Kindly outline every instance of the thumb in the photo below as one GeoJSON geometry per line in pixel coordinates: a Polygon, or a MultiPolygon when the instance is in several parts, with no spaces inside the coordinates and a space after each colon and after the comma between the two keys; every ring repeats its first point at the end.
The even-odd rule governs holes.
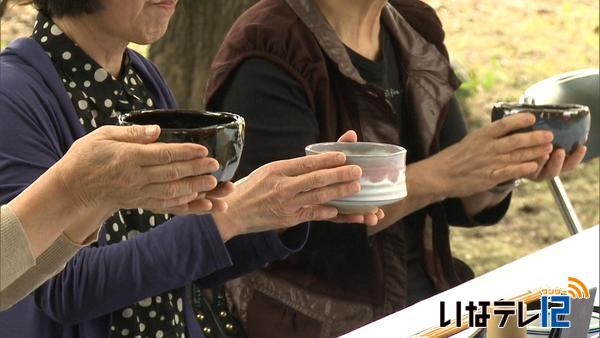
{"type": "Polygon", "coordinates": [[[353,130],[347,130],[338,140],[338,142],[357,142],[357,133],[353,130]]]}
{"type": "Polygon", "coordinates": [[[146,144],[156,141],[160,133],[160,127],[157,125],[134,125],[132,126],[104,126],[98,129],[105,135],[103,136],[108,139],[116,141],[146,144]]]}

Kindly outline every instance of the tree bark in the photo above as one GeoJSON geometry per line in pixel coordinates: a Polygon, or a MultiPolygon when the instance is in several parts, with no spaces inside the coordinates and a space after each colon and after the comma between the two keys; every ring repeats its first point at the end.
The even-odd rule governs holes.
{"type": "Polygon", "coordinates": [[[171,20],[169,28],[164,37],[151,46],[149,52],[150,59],[157,65],[174,94],[180,107],[199,109],[203,107],[203,99],[208,72],[211,62],[225,35],[237,17],[246,9],[258,0],[180,0],[175,14],[171,20]]]}
{"type": "Polygon", "coordinates": [[[0,18],[2,18],[6,9],[8,4],[8,0],[0,0],[0,18]]]}

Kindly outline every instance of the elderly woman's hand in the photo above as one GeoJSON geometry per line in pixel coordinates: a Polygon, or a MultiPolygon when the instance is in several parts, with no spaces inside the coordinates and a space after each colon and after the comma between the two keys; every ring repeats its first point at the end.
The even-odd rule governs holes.
{"type": "Polygon", "coordinates": [[[537,131],[522,133],[513,133],[519,129],[529,127],[535,123],[535,115],[523,113],[504,118],[471,133],[458,143],[417,164],[422,167],[418,172],[422,175],[430,175],[433,183],[437,188],[442,198],[451,197],[463,197],[485,191],[503,182],[512,180],[536,173],[540,166],[539,159],[547,160],[552,150],[552,143],[553,136],[550,131],[537,131]]]}
{"type": "MultiPolygon", "coordinates": [[[[277,229],[283,229],[312,220],[328,220],[337,217],[337,209],[323,204],[331,200],[351,195],[360,191],[359,179],[362,173],[360,167],[353,165],[345,165],[345,154],[336,152],[326,153],[270,163],[259,168],[243,179],[235,183],[236,188],[234,192],[225,198],[229,206],[228,211],[212,214],[224,241],[240,234],[277,229]]],[[[364,219],[362,215],[347,216],[352,217],[364,219]]]]}
{"type": "Polygon", "coordinates": [[[572,170],[576,168],[581,162],[586,154],[587,148],[580,144],[572,153],[567,155],[564,149],[557,149],[553,151],[549,158],[541,158],[537,160],[538,164],[538,170],[534,173],[524,177],[535,181],[541,181],[551,179],[554,177],[572,170]]]}
{"type": "MultiPolygon", "coordinates": [[[[103,126],[75,142],[64,157],[53,168],[66,190],[72,194],[74,202],[86,207],[106,208],[110,213],[122,208],[141,208],[159,212],[182,214],[211,212],[213,204],[203,193],[215,189],[217,182],[211,173],[217,170],[219,165],[215,159],[206,157],[208,153],[205,147],[195,144],[176,144],[154,143],[160,133],[159,126],[135,126],[127,127],[103,126]]],[[[221,196],[231,191],[231,187],[227,185],[215,191],[212,196],[221,196]]]]}

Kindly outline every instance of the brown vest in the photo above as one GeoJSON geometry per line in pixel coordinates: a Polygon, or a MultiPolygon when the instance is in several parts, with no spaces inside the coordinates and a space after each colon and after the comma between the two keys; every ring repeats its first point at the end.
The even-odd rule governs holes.
{"type": "MultiPolygon", "coordinates": [[[[226,89],[228,81],[238,66],[247,59],[258,57],[266,59],[280,66],[302,85],[320,127],[319,141],[334,141],[347,129],[357,130],[360,141],[399,143],[400,133],[397,116],[385,98],[383,90],[366,82],[353,65],[341,41],[311,0],[263,0],[244,13],[232,26],[212,64],[206,92],[206,109],[220,109],[222,92],[226,89]]],[[[403,228],[394,225],[371,238],[368,247],[347,249],[325,249],[297,254],[282,262],[273,263],[266,269],[234,283],[238,300],[242,299],[242,311],[248,309],[247,324],[251,337],[296,337],[329,336],[341,333],[377,318],[405,307],[406,270],[403,255],[403,228]],[[287,323],[282,319],[285,313],[294,312],[287,323]],[[261,292],[259,297],[252,290],[261,292]],[[266,295],[268,299],[257,299],[266,295]]],[[[410,129],[417,131],[410,150],[418,161],[439,151],[439,132],[447,113],[446,106],[460,83],[450,67],[441,23],[432,8],[418,0],[399,0],[385,6],[381,19],[391,33],[395,43],[401,52],[407,117],[410,129]]],[[[440,204],[434,204],[404,219],[408,226],[422,226],[422,256],[426,270],[440,291],[463,281],[455,269],[450,251],[448,226],[443,208],[440,204]]]]}

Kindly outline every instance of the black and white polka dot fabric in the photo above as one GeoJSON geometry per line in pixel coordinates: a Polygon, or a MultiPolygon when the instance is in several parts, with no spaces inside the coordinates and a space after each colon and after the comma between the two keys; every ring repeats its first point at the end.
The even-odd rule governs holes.
{"type": "MultiPolygon", "coordinates": [[[[120,76],[116,78],[101,67],[61,31],[48,17],[41,13],[37,17],[34,29],[33,37],[42,47],[50,57],[64,84],[86,133],[90,132],[103,125],[117,125],[120,113],[154,107],[154,102],[144,87],[143,81],[132,66],[130,59],[126,53],[120,76]]],[[[176,290],[153,296],[112,313],[111,320],[111,337],[150,337],[154,338],[169,337],[185,338],[185,328],[183,308],[183,292],[176,290]]],[[[132,238],[138,234],[147,231],[169,219],[169,214],[156,214],[140,209],[119,211],[105,222],[104,227],[107,245],[112,245],[132,238]]]]}

